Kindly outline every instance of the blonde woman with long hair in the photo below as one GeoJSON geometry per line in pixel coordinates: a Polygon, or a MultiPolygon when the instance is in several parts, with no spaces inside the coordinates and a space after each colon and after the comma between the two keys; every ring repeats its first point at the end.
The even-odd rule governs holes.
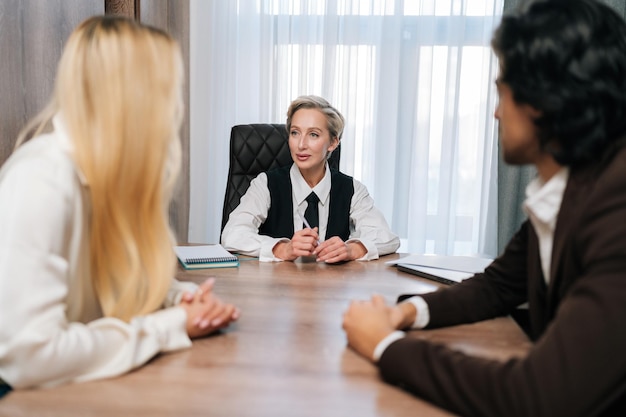
{"type": "Polygon", "coordinates": [[[21,133],[14,153],[0,170],[0,384],[16,388],[45,386],[117,376],[143,364],[156,354],[190,346],[190,338],[201,337],[227,325],[239,316],[238,308],[215,297],[210,280],[199,286],[174,280],[176,261],[172,248],[174,240],[167,218],[167,209],[180,166],[179,131],[183,109],[181,88],[183,80],[182,61],[178,44],[164,32],[124,18],[105,16],[87,19],[71,35],[60,60],[53,100],[21,133]]]}

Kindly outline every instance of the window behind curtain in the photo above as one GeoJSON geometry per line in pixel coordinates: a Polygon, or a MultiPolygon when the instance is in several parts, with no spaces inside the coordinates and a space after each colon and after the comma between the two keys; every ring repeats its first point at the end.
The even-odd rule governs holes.
{"type": "Polygon", "coordinates": [[[192,27],[191,42],[192,204],[190,240],[214,242],[219,238],[220,211],[227,170],[228,131],[233,124],[266,122],[283,123],[289,103],[300,94],[321,94],[343,113],[347,123],[342,140],[341,170],[364,183],[394,230],[403,240],[402,251],[447,254],[495,254],[495,189],[496,148],[493,116],[496,61],[488,45],[502,10],[502,0],[396,0],[326,1],[250,0],[226,1],[192,2],[192,27]],[[194,102],[210,110],[196,117],[194,102]],[[194,63],[207,62],[204,70],[194,63]],[[207,185],[207,178],[214,178],[215,182],[207,185]]]}

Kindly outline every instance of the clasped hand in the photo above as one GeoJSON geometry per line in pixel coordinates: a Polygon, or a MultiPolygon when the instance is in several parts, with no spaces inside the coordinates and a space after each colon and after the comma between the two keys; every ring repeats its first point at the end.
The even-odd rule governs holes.
{"type": "Polygon", "coordinates": [[[179,306],[185,309],[187,315],[186,330],[190,338],[195,338],[207,335],[219,329],[226,327],[232,322],[238,319],[240,315],[239,309],[232,304],[226,303],[219,299],[213,292],[214,278],[209,278],[193,293],[184,293],[179,306]]]}
{"type": "Polygon", "coordinates": [[[374,295],[369,301],[352,301],[343,317],[343,328],[346,333],[349,346],[358,353],[370,360],[374,359],[373,354],[378,343],[395,330],[406,328],[415,320],[416,311],[412,303],[404,303],[393,306],[386,305],[383,297],[379,295],[374,295]]]}
{"type": "Polygon", "coordinates": [[[334,263],[353,260],[361,257],[366,254],[366,249],[361,243],[357,242],[345,243],[339,236],[334,236],[322,242],[319,241],[318,228],[316,227],[312,229],[305,228],[294,233],[292,239],[288,242],[279,243],[274,254],[281,259],[290,261],[302,256],[315,256],[317,261],[321,262],[334,263]]]}

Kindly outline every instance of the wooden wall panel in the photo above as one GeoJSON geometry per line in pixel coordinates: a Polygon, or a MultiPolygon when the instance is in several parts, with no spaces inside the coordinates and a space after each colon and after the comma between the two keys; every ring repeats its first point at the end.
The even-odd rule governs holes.
{"type": "Polygon", "coordinates": [[[56,74],[56,69],[65,41],[75,26],[91,15],[104,13],[103,0],[0,0],[0,96],[0,165],[6,160],[12,151],[17,135],[26,122],[45,106],[51,95],[56,74]]]}
{"type": "MultiPolygon", "coordinates": [[[[139,11],[139,20],[143,23],[164,29],[178,41],[181,47],[186,71],[184,79],[189,80],[189,0],[137,0],[136,10],[139,11]]],[[[188,238],[188,231],[190,196],[190,185],[189,174],[190,170],[189,157],[189,85],[187,81],[184,88],[185,116],[181,130],[182,153],[183,157],[180,179],[170,210],[170,222],[174,227],[179,243],[186,243],[188,238]]]]}
{"type": "Polygon", "coordinates": [[[140,0],[104,0],[105,6],[105,14],[121,15],[134,18],[139,16],[138,1],[140,0]]]}

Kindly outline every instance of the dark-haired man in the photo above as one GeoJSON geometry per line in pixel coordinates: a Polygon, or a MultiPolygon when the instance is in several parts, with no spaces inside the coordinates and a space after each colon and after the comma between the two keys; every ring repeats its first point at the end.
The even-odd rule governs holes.
{"type": "Polygon", "coordinates": [[[377,363],[383,378],[443,407],[465,416],[557,416],[626,415],[626,24],[615,12],[595,0],[547,0],[531,2],[519,13],[504,17],[491,43],[501,63],[497,84],[500,100],[494,116],[499,120],[501,145],[504,161],[513,164],[534,164],[539,175],[528,187],[524,208],[529,217],[501,255],[481,274],[450,288],[410,299],[390,308],[376,295],[369,302],[352,302],[342,321],[351,348],[377,363]],[[408,337],[395,329],[445,326],[476,321],[510,313],[519,303],[529,301],[531,336],[535,342],[527,357],[501,362],[472,357],[429,342],[408,337]]]}

